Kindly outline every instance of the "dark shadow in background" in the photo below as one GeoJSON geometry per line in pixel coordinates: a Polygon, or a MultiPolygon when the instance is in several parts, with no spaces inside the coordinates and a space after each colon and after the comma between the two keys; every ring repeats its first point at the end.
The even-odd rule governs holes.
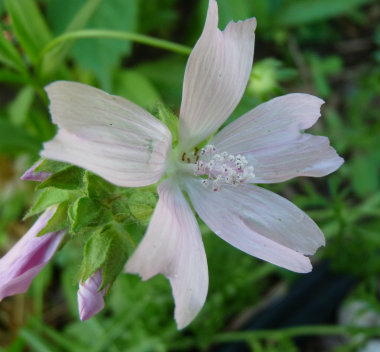
{"type": "MultiPolygon", "coordinates": [[[[276,329],[280,328],[305,325],[322,324],[335,324],[335,314],[342,301],[355,283],[354,277],[342,274],[337,274],[331,271],[329,263],[325,262],[314,268],[313,272],[296,281],[287,294],[283,297],[278,299],[267,307],[260,311],[244,326],[242,330],[276,329]]],[[[210,351],[217,352],[246,352],[250,351],[249,347],[244,343],[227,343],[213,346],[210,351]]],[[[296,344],[302,349],[308,343],[309,337],[304,337],[295,339],[296,344]]]]}

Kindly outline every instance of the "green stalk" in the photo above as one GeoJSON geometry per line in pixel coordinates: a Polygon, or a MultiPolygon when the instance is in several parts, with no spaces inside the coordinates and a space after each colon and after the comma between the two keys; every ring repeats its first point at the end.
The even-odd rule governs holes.
{"type": "Polygon", "coordinates": [[[62,34],[50,41],[43,49],[40,53],[38,62],[40,62],[46,54],[63,42],[87,38],[105,38],[130,41],[159,48],[183,55],[189,55],[191,51],[190,47],[175,43],[165,40],[151,37],[146,35],[130,32],[125,32],[112,30],[94,29],[88,29],[84,30],[73,31],[62,34]]]}

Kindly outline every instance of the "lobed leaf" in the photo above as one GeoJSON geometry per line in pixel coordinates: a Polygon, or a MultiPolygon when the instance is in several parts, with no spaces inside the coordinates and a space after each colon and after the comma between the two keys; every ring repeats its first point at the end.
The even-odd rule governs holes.
{"type": "Polygon", "coordinates": [[[101,268],[102,269],[103,279],[102,284],[99,290],[101,290],[114,281],[123,268],[128,256],[128,236],[126,231],[119,225],[117,223],[111,222],[97,231],[87,240],[84,251],[84,258],[82,263],[81,278],[82,282],[86,281],[95,271],[101,268]]]}

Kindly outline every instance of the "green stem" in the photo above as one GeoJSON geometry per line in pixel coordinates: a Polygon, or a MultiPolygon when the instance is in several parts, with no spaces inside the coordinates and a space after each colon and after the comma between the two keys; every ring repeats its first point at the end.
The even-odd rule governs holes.
{"type": "Polygon", "coordinates": [[[236,332],[228,332],[221,334],[214,335],[213,342],[223,342],[244,341],[248,341],[254,339],[280,339],[285,337],[304,336],[329,335],[351,335],[362,334],[375,337],[380,335],[379,331],[377,327],[340,326],[316,325],[312,325],[308,326],[302,326],[292,327],[275,330],[260,330],[236,332]]]}
{"type": "Polygon", "coordinates": [[[189,55],[191,51],[190,47],[175,43],[165,40],[151,37],[146,35],[130,32],[124,32],[112,30],[94,29],[88,29],[86,30],[82,30],[67,32],[55,38],[46,45],[40,54],[40,59],[42,59],[44,55],[62,43],[68,41],[87,38],[105,38],[131,41],[155,47],[185,55],[189,55]]]}

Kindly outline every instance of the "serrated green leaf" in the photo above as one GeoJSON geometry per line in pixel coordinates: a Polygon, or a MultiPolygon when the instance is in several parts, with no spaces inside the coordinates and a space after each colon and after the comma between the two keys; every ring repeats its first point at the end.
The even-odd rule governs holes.
{"type": "Polygon", "coordinates": [[[28,218],[33,215],[40,213],[46,209],[50,206],[64,202],[70,199],[72,195],[71,191],[53,188],[49,188],[41,190],[37,193],[37,197],[33,205],[25,216],[24,219],[28,218]]]}
{"type": "Polygon", "coordinates": [[[43,48],[52,38],[50,31],[39,9],[34,0],[5,0],[8,11],[11,17],[13,29],[21,45],[33,63],[35,63],[38,57],[39,53],[43,48]]]}
{"type": "Polygon", "coordinates": [[[54,214],[50,219],[47,224],[37,235],[37,236],[41,236],[51,232],[59,231],[65,229],[69,228],[69,222],[67,212],[68,214],[68,210],[69,202],[67,201],[60,203],[56,210],[54,214]]]}
{"type": "Polygon", "coordinates": [[[44,159],[38,167],[36,167],[35,172],[46,172],[55,173],[63,170],[67,168],[72,165],[67,163],[53,160],[44,159]]]}
{"type": "Polygon", "coordinates": [[[115,280],[117,276],[121,271],[128,257],[128,234],[121,226],[116,223],[109,223],[91,236],[86,243],[84,251],[84,258],[82,264],[81,275],[81,279],[84,283],[96,270],[102,268],[103,280],[100,290],[104,288],[115,280]]]}
{"type": "Polygon", "coordinates": [[[40,189],[48,187],[52,187],[62,189],[72,190],[76,190],[82,188],[84,184],[84,179],[83,181],[85,171],[75,166],[70,166],[62,170],[55,173],[39,185],[38,184],[37,189],[40,189]]]}
{"type": "Polygon", "coordinates": [[[69,213],[72,221],[71,230],[76,233],[85,227],[100,226],[107,222],[112,221],[112,215],[110,211],[101,206],[98,202],[91,199],[87,197],[80,197],[71,205],[69,213]]]}
{"type": "Polygon", "coordinates": [[[96,200],[103,200],[107,198],[114,193],[115,186],[111,184],[102,178],[86,170],[84,178],[86,192],[89,197],[96,200]]]}

